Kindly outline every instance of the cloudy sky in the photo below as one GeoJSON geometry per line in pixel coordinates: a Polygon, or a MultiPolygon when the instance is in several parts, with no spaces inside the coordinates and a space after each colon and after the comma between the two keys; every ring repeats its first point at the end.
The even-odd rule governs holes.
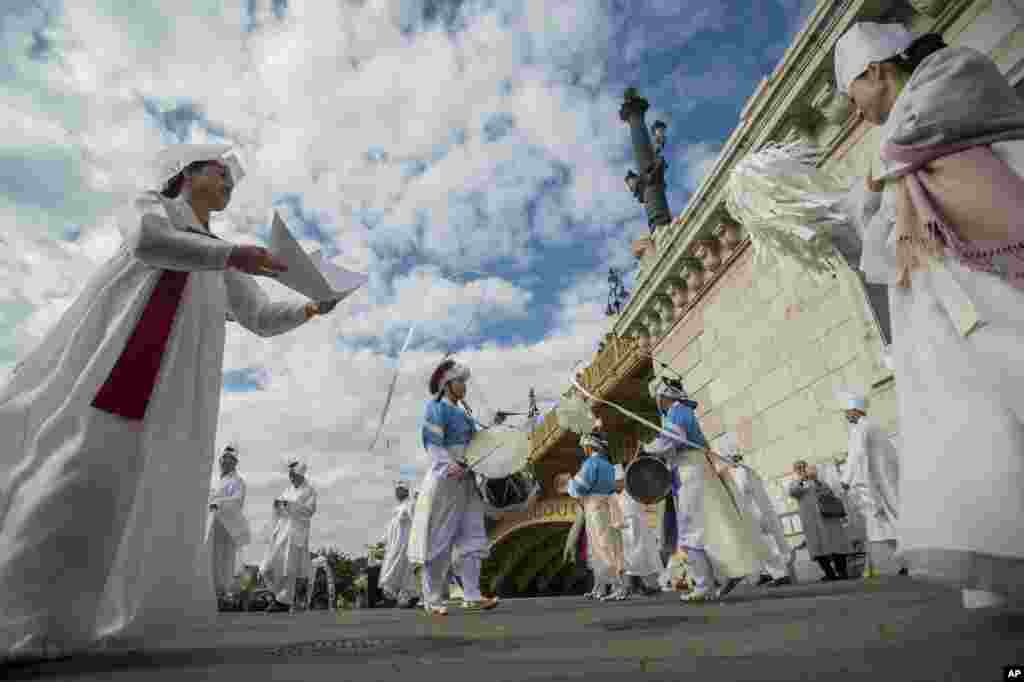
{"type": "MultiPolygon", "coordinates": [[[[678,214],[734,127],[746,98],[775,65],[814,4],[811,0],[184,0],[175,2],[5,0],[0,11],[0,335],[0,377],[34,346],[76,296],[86,277],[116,250],[121,239],[114,215],[140,188],[147,161],[167,143],[227,140],[238,145],[249,172],[213,229],[235,243],[265,243],[269,209],[277,208],[308,249],[322,248],[339,264],[371,274],[370,284],[334,311],[288,335],[261,340],[229,324],[218,448],[237,438],[249,487],[248,510],[257,531],[270,517],[270,501],[287,483],[282,463],[288,456],[306,457],[321,502],[313,524],[313,545],[333,545],[354,553],[382,536],[393,504],[391,484],[399,475],[419,479],[427,464],[417,437],[429,372],[449,349],[474,369],[470,400],[483,414],[524,408],[531,385],[543,397],[558,396],[575,361],[588,358],[611,323],[603,315],[608,267],[633,271],[628,242],[646,232],[646,218],[621,181],[632,163],[628,129],[617,117],[623,89],[636,85],[653,103],[647,119],[669,122],[669,204],[678,214]],[[412,323],[417,325],[383,437],[375,451],[368,451],[400,347],[412,323]]],[[[296,297],[277,283],[263,280],[272,297],[296,297]]],[[[258,560],[264,548],[254,544],[245,559],[258,560]]]]}

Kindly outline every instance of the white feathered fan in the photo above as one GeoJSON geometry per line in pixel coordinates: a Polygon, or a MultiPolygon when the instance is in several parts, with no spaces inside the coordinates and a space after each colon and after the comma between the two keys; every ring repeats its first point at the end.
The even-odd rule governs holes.
{"type": "Polygon", "coordinates": [[[574,395],[561,401],[556,409],[556,415],[560,427],[580,435],[591,433],[595,428],[596,420],[588,403],[581,396],[574,395]]]}
{"type": "Polygon", "coordinates": [[[831,238],[831,227],[848,222],[848,215],[840,205],[846,194],[843,183],[835,176],[817,167],[820,152],[805,143],[794,142],[781,144],[772,144],[742,159],[730,173],[726,190],[726,205],[730,214],[747,229],[755,252],[755,258],[763,263],[791,258],[814,273],[824,274],[834,271],[836,260],[831,238]]]}

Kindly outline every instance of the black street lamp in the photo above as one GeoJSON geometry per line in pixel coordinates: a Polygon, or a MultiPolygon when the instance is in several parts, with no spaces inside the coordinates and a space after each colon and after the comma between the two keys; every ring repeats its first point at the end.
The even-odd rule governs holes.
{"type": "Polygon", "coordinates": [[[610,268],[608,276],[608,282],[609,286],[608,299],[605,314],[609,317],[617,315],[621,312],[622,308],[629,297],[629,292],[625,290],[619,272],[614,268],[610,268]]]}
{"type": "Polygon", "coordinates": [[[650,230],[652,234],[659,226],[671,223],[671,215],[667,202],[664,177],[667,164],[662,154],[666,138],[667,124],[657,120],[651,128],[657,148],[653,145],[644,120],[645,113],[649,107],[648,101],[640,96],[636,88],[628,88],[624,94],[624,101],[620,109],[620,119],[629,124],[635,160],[641,173],[630,171],[625,178],[627,186],[641,204],[645,206],[650,230]]]}

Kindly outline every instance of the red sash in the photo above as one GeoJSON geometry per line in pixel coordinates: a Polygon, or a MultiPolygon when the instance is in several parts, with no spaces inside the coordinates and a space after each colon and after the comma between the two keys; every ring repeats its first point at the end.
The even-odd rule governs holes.
{"type": "Polygon", "coordinates": [[[164,353],[189,274],[184,271],[164,271],[157,283],[145,308],[116,364],[92,403],[93,407],[130,420],[143,420],[161,366],[164,353]]]}

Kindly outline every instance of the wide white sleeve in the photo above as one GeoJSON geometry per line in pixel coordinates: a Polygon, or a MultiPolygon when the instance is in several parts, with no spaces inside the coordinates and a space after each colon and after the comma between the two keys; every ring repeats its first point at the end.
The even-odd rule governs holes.
{"type": "Polygon", "coordinates": [[[317,506],[317,492],[311,488],[308,493],[299,500],[294,501],[288,505],[288,509],[291,516],[296,519],[304,521],[308,521],[315,514],[317,506]]]}
{"type": "Polygon", "coordinates": [[[896,285],[899,278],[899,268],[896,259],[894,237],[895,220],[894,189],[888,186],[881,196],[879,209],[872,214],[870,219],[865,225],[860,266],[868,282],[877,284],[896,285]]]}
{"type": "Polygon", "coordinates": [[[787,484],[787,494],[791,497],[798,499],[804,496],[808,490],[808,486],[802,481],[796,480],[797,481],[792,481],[787,484]]]}
{"type": "Polygon", "coordinates": [[[217,504],[221,511],[234,510],[241,510],[244,503],[245,493],[245,485],[240,479],[230,481],[227,485],[220,488],[215,491],[215,496],[210,503],[217,504]]]}
{"type": "Polygon", "coordinates": [[[305,303],[300,303],[285,301],[272,302],[253,276],[237,271],[229,270],[224,273],[229,308],[236,321],[251,332],[263,337],[278,335],[292,330],[306,322],[305,303]]]}
{"type": "Polygon", "coordinates": [[[225,269],[234,244],[218,239],[175,228],[167,217],[154,212],[147,212],[142,215],[138,229],[129,233],[126,242],[126,246],[135,258],[155,268],[179,271],[209,271],[225,269]]]}

